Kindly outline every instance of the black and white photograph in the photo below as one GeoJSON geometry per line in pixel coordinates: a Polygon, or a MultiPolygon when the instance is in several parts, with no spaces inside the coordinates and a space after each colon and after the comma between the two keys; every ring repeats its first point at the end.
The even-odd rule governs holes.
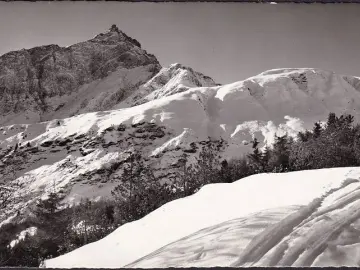
{"type": "Polygon", "coordinates": [[[251,2],[198,2],[32,1],[2,1],[0,5],[0,267],[73,268],[294,267],[360,267],[360,4],[285,3],[265,1],[251,2]]]}

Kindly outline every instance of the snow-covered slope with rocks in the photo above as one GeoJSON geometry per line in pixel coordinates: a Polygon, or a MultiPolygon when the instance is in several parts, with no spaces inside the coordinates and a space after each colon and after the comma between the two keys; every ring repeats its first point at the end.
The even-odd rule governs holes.
{"type": "Polygon", "coordinates": [[[78,43],[64,48],[57,45],[49,45],[9,52],[0,57],[0,125],[21,124],[34,123],[61,117],[69,117],[76,114],[91,111],[108,110],[128,96],[130,90],[146,82],[159,71],[161,67],[155,56],[148,53],[142,49],[139,42],[129,37],[113,24],[109,31],[102,33],[87,41],[78,43]]]}
{"type": "MultiPolygon", "coordinates": [[[[72,117],[33,124],[17,124],[0,128],[0,176],[9,181],[17,178],[25,187],[14,194],[18,201],[0,214],[2,220],[9,217],[16,210],[26,213],[27,206],[32,204],[39,196],[45,196],[53,187],[62,192],[66,201],[76,201],[82,197],[94,198],[101,196],[109,196],[111,189],[121,178],[121,164],[128,156],[130,151],[137,149],[147,163],[154,167],[159,178],[167,178],[179,168],[178,158],[185,152],[192,158],[196,156],[209,138],[217,143],[223,158],[231,158],[248,152],[251,146],[247,142],[255,136],[264,143],[272,144],[275,133],[280,135],[286,132],[292,136],[305,128],[311,128],[316,121],[325,120],[329,112],[342,113],[351,113],[359,121],[360,97],[358,78],[339,75],[332,72],[315,69],[282,69],[268,71],[243,81],[219,86],[192,87],[183,92],[167,95],[166,88],[163,96],[139,105],[121,109],[80,114],[72,117]]],[[[174,64],[169,70],[176,68],[175,74],[181,73],[182,67],[174,64]]],[[[181,85],[184,77],[173,76],[182,79],[177,83],[173,81],[172,85],[181,85]]],[[[213,84],[211,79],[200,82],[213,84]]],[[[155,83],[150,79],[149,84],[155,83]]],[[[164,69],[159,73],[164,74],[164,69]]]]}
{"type": "MultiPolygon", "coordinates": [[[[133,105],[137,105],[145,103],[149,101],[172,95],[178,93],[183,92],[191,88],[196,87],[209,87],[219,85],[214,82],[214,80],[198,72],[189,67],[186,67],[178,63],[173,64],[166,68],[162,68],[159,72],[138,90],[129,100],[133,105]]],[[[122,105],[116,106],[121,107],[122,105]]]]}
{"type": "Polygon", "coordinates": [[[334,168],[277,174],[260,174],[251,176],[230,184],[215,184],[207,185],[194,195],[168,203],[139,220],[123,225],[102,240],[89,244],[62,256],[45,261],[45,266],[51,268],[89,267],[96,268],[117,268],[122,267],[147,268],[236,266],[359,266],[359,249],[360,209],[359,211],[360,168],[334,168]]]}

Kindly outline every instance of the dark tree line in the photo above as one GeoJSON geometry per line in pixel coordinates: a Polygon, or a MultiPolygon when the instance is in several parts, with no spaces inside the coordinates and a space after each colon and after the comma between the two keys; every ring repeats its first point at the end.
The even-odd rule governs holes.
{"type": "Polygon", "coordinates": [[[258,141],[254,138],[253,145],[253,151],[247,157],[247,166],[250,167],[251,173],[296,171],[301,170],[339,167],[356,166],[360,166],[360,125],[354,123],[354,117],[350,115],[342,115],[338,117],[334,113],[330,113],[325,125],[318,122],[314,123],[312,130],[307,130],[304,132],[299,132],[296,139],[287,135],[280,136],[276,136],[274,145],[271,147],[266,147],[261,151],[258,147],[258,141]]]}
{"type": "Polygon", "coordinates": [[[104,237],[114,229],[113,222],[112,205],[107,202],[93,202],[86,200],[75,206],[71,207],[66,206],[61,203],[62,199],[57,193],[50,193],[49,197],[45,200],[39,200],[37,204],[32,211],[32,215],[19,223],[10,223],[3,225],[0,229],[0,266],[31,266],[36,267],[40,265],[43,260],[61,255],[91,242],[96,241],[104,237]],[[37,227],[36,234],[32,236],[28,235],[14,246],[10,247],[11,241],[15,240],[18,234],[22,231],[31,227],[37,227]]]}

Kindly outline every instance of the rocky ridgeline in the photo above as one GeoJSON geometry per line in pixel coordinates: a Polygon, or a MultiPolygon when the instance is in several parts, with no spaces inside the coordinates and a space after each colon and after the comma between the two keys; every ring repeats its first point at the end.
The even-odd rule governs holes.
{"type": "Polygon", "coordinates": [[[142,66],[152,65],[155,73],[161,68],[155,56],[147,53],[136,40],[129,37],[114,25],[108,32],[102,33],[87,41],[78,43],[64,48],[57,45],[49,45],[15,51],[0,56],[0,125],[11,124],[18,118],[20,123],[34,123],[42,120],[42,115],[58,109],[58,104],[53,101],[60,97],[72,94],[78,90],[80,86],[105,77],[121,68],[129,69],[142,66]]]}

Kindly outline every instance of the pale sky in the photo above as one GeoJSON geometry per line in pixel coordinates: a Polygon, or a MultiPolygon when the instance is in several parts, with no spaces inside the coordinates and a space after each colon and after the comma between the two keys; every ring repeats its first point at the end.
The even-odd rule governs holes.
{"type": "Polygon", "coordinates": [[[164,67],[172,63],[182,63],[213,78],[220,83],[229,83],[247,78],[269,69],[287,67],[312,67],[335,71],[337,73],[360,76],[359,44],[360,40],[360,4],[279,4],[275,5],[246,3],[145,3],[93,2],[72,2],[0,2],[0,54],[19,49],[49,44],[56,44],[63,46],[90,39],[99,33],[107,30],[113,23],[128,35],[138,40],[144,49],[155,55],[164,67]]]}

